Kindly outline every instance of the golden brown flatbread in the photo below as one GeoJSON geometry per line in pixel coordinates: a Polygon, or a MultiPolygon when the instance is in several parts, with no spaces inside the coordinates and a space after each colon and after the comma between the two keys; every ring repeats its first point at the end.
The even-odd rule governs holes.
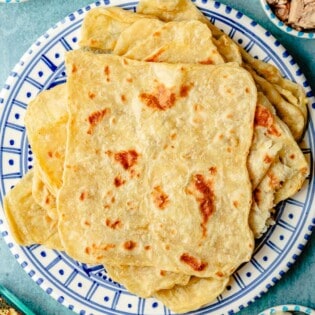
{"type": "Polygon", "coordinates": [[[231,270],[250,257],[253,248],[253,240],[247,221],[251,200],[251,190],[246,163],[252,137],[254,112],[256,104],[256,90],[251,76],[241,68],[233,64],[214,66],[138,62],[110,55],[99,55],[75,50],[66,55],[69,119],[67,144],[63,184],[58,196],[59,230],[65,250],[73,257],[83,262],[146,266],[158,266],[163,269],[201,276],[229,275],[231,270]],[[229,101],[223,98],[226,93],[230,94],[229,101]],[[222,230],[222,224],[230,228],[222,230]],[[238,236],[230,238],[226,233],[238,236]],[[122,107],[125,96],[127,103],[122,107]],[[226,210],[230,215],[224,216],[226,210]],[[223,122],[226,129],[221,128],[223,122]],[[198,229],[192,228],[196,224],[198,229]]]}

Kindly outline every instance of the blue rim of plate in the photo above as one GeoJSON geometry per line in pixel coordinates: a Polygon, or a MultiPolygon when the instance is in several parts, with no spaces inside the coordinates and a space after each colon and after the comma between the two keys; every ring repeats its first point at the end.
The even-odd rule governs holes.
{"type": "MultiPolygon", "coordinates": [[[[86,12],[97,6],[119,6],[125,9],[134,10],[137,3],[115,0],[102,0],[76,11],[54,26],[38,39],[23,56],[11,73],[0,93],[0,142],[1,180],[0,184],[1,202],[6,192],[32,167],[33,159],[32,152],[27,140],[23,120],[27,103],[42,90],[50,88],[66,81],[63,57],[64,51],[78,48],[79,28],[86,12]]],[[[111,280],[102,266],[90,266],[79,263],[68,257],[65,253],[47,249],[38,245],[23,247],[16,245],[9,230],[3,211],[0,209],[0,232],[14,256],[28,274],[39,286],[60,303],[79,314],[173,314],[156,299],[141,299],[129,293],[125,288],[111,280]]],[[[279,205],[276,219],[277,223],[257,242],[255,252],[251,261],[241,266],[234,275],[226,290],[211,304],[189,314],[232,314],[244,308],[256,300],[280,279],[298,257],[310,236],[315,224],[314,189],[314,174],[313,163],[310,163],[311,171],[306,183],[301,191],[295,196],[279,205]]],[[[276,65],[284,76],[303,85],[309,101],[310,120],[305,138],[303,151],[309,160],[313,161],[315,149],[314,129],[315,109],[315,101],[308,83],[295,61],[273,36],[254,21],[237,11],[218,2],[197,0],[196,5],[210,20],[248,51],[254,57],[276,65]]]]}
{"type": "Polygon", "coordinates": [[[259,315],[276,315],[276,312],[285,312],[290,311],[303,312],[308,315],[315,315],[315,310],[311,309],[311,308],[299,305],[292,304],[288,304],[286,305],[280,305],[269,308],[258,314],[259,315]]]}
{"type": "Polygon", "coordinates": [[[315,31],[311,32],[303,31],[298,31],[287,25],[276,16],[269,5],[266,0],[260,0],[261,5],[265,13],[272,23],[278,27],[279,29],[288,34],[295,36],[299,38],[311,39],[315,39],[315,31]]]}

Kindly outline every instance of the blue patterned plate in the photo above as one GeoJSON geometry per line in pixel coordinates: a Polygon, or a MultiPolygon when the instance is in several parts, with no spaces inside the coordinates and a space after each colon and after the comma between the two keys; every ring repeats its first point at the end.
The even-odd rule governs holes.
{"type": "MultiPolygon", "coordinates": [[[[116,0],[102,0],[73,13],[57,24],[34,43],[13,70],[0,94],[0,147],[1,177],[0,186],[1,198],[32,167],[33,159],[32,152],[27,139],[23,120],[27,104],[41,91],[65,81],[64,52],[76,48],[82,19],[87,11],[98,6],[117,5],[129,10],[134,10],[137,2],[124,2],[116,0]]],[[[123,287],[110,279],[102,266],[89,266],[75,261],[62,252],[47,249],[42,246],[19,247],[15,243],[9,231],[2,209],[0,209],[0,230],[12,253],[31,278],[50,295],[62,304],[80,314],[172,314],[162,304],[154,299],[141,299],[131,294],[123,287]]],[[[315,221],[314,188],[313,164],[311,163],[311,174],[303,188],[297,195],[278,206],[277,224],[271,228],[257,244],[253,258],[235,273],[225,292],[210,305],[193,312],[193,314],[231,314],[245,307],[275,284],[295,261],[309,238],[315,221]]],[[[284,75],[290,79],[299,82],[305,89],[309,98],[310,122],[305,136],[303,151],[312,162],[315,148],[314,133],[314,120],[315,102],[309,86],[300,70],[291,56],[270,33],[242,14],[217,2],[198,0],[196,4],[208,18],[254,56],[277,66],[284,75]]]]}

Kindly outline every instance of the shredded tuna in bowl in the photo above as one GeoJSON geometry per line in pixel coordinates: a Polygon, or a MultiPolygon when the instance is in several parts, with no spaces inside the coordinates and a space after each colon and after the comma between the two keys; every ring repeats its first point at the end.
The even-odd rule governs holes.
{"type": "Polygon", "coordinates": [[[315,38],[315,0],[261,0],[262,7],[269,18],[275,25],[283,31],[287,33],[298,37],[305,38],[315,38]]]}

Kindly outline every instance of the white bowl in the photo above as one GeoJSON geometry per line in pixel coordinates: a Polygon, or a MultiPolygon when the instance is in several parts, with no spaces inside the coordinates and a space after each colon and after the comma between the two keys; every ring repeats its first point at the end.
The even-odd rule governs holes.
{"type": "Polygon", "coordinates": [[[315,39],[315,32],[310,32],[298,31],[287,25],[276,16],[269,5],[266,0],[260,0],[260,2],[264,11],[270,20],[280,29],[284,32],[291,35],[301,38],[311,39],[315,39]]]}
{"type": "Polygon", "coordinates": [[[315,315],[315,311],[312,309],[304,306],[292,304],[287,304],[289,305],[281,305],[272,307],[258,314],[259,315],[278,315],[278,313],[283,312],[285,313],[286,312],[294,311],[304,313],[307,315],[315,315]]]}
{"type": "Polygon", "coordinates": [[[0,0],[0,3],[19,3],[29,1],[27,0],[0,0]]]}

